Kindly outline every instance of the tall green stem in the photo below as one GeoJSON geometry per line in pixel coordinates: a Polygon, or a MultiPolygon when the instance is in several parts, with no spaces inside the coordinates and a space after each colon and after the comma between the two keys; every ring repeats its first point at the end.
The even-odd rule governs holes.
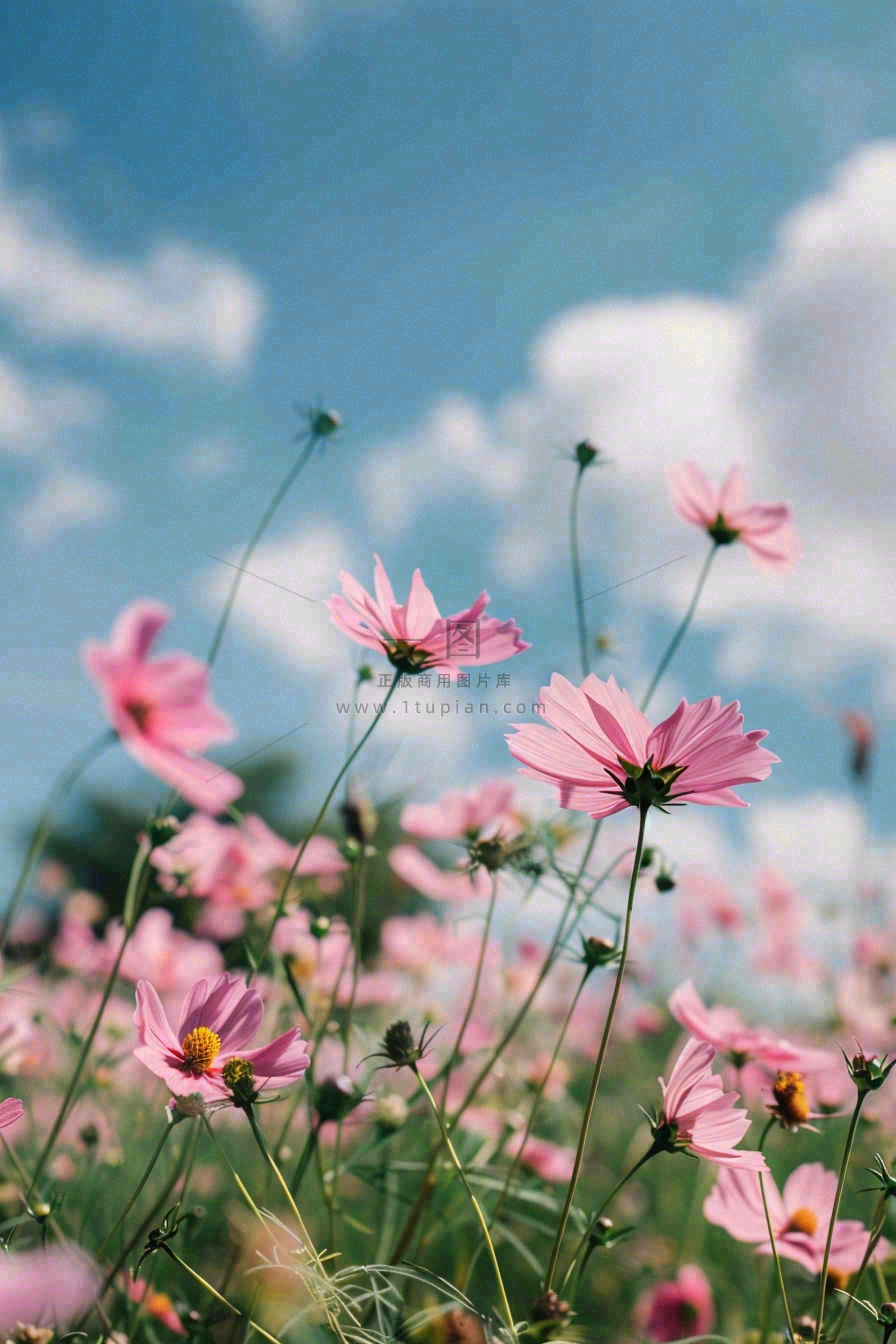
{"type": "Polygon", "coordinates": [[[146,1168],[140,1180],[124,1208],[109,1231],[104,1238],[96,1252],[96,1258],[100,1258],[117,1230],[123,1223],[139,1197],[149,1178],[173,1127],[171,1123],[166,1121],[165,1127],[159,1139],[146,1168]]]}
{"type": "Polygon", "coordinates": [[[861,1089],[857,1094],[856,1102],[849,1126],[840,1165],[837,1188],[826,1239],[821,1274],[815,1336],[815,1344],[819,1344],[822,1332],[830,1254],[835,1227],[838,1215],[850,1159],[861,1111],[867,1092],[861,1089]]]}
{"type": "Polygon", "coordinates": [[[440,1130],[444,1145],[471,1201],[485,1239],[495,1274],[505,1323],[514,1341],[518,1340],[513,1314],[510,1307],[499,1264],[486,1220],[478,1200],[469,1182],[463,1165],[452,1144],[443,1118],[438,1105],[425,1080],[414,1065],[413,1070],[420,1085],[429,1103],[440,1130]]]}
{"type": "MultiPolygon", "coordinates": [[[[290,886],[310,841],[316,833],[343,778],[371,735],[379,721],[383,716],[400,678],[396,672],[379,709],[374,714],[373,720],[339,770],[308,832],[297,851],[296,857],[282,884],[275,910],[267,930],[259,953],[256,959],[256,967],[261,966],[268,951],[275,926],[282,916],[290,886]]],[[[247,975],[247,984],[250,984],[255,974],[254,970],[247,975]]]]}
{"type": "Polygon", "coordinates": [[[834,1331],[830,1338],[830,1344],[836,1344],[850,1311],[853,1298],[857,1296],[862,1279],[873,1254],[880,1240],[886,1219],[887,1192],[883,1191],[879,1197],[873,1217],[868,1243],[861,1263],[851,1286],[851,1294],[847,1296],[846,1301],[834,1331]]]}
{"type": "Polygon", "coordinates": [[[207,658],[209,666],[213,664],[219,650],[245,570],[250,562],[253,553],[271,522],[277,510],[294,482],[312,455],[320,440],[320,436],[312,434],[302,452],[276,491],[243,551],[213,637],[207,658]]]}
{"type": "Polygon", "coordinates": [[[571,563],[582,672],[583,679],[587,677],[590,671],[590,660],[587,627],[584,610],[584,600],[578,530],[578,513],[580,490],[585,468],[580,466],[571,491],[569,525],[571,563]]]}
{"type": "Polygon", "coordinates": [[[462,1022],[445,1068],[441,1107],[443,1115],[445,1114],[452,1070],[461,1053],[463,1040],[473,1013],[479,992],[484,964],[487,953],[498,888],[498,874],[492,873],[491,890],[472,984],[462,1022]]]}
{"type": "Polygon", "coordinates": [[[50,835],[57,811],[63,804],[80,776],[86,768],[103,750],[117,739],[116,730],[110,729],[105,731],[77,755],[59,776],[50,790],[31,840],[19,876],[4,913],[0,935],[0,954],[4,950],[14,921],[28,888],[29,882],[50,835]]]}
{"type": "Polygon", "coordinates": [[[635,891],[640,871],[648,807],[641,807],[639,814],[639,828],[629,889],[620,959],[610,1003],[581,1128],[574,1165],[547,1270],[545,1288],[551,1291],[566,1228],[582,1165],[589,1128],[627,963],[635,891]]]}
{"type": "Polygon", "coordinates": [[[714,542],[704,561],[693,596],[683,619],[673,637],[662,658],[640,706],[641,710],[645,712],[656,689],[687,631],[694,615],[713,559],[719,546],[714,542]]]}
{"type": "Polygon", "coordinates": [[[763,1172],[758,1172],[760,1189],[768,1232],[778,1280],[782,1303],[791,1341],[795,1338],[792,1320],[786,1293],[781,1262],[777,1248],[769,1212],[763,1177],[763,1172]]]}
{"type": "MultiPolygon", "coordinates": [[[[662,1150],[655,1142],[630,1169],[614,1185],[592,1220],[591,1225],[579,1241],[562,1282],[562,1289],[566,1286],[582,1253],[591,1237],[595,1226],[603,1216],[617,1195],[634,1175],[654,1156],[662,1150]]],[[[583,1273],[593,1246],[590,1246],[583,1257],[580,1269],[580,1278],[583,1273]]]]}
{"type": "Polygon", "coordinates": [[[240,1309],[235,1306],[183,1260],[169,1245],[165,1244],[164,1249],[166,1254],[209,1293],[214,1298],[220,1302],[229,1310],[240,1319],[246,1320],[248,1328],[254,1330],[271,1344],[281,1344],[278,1340],[250,1317],[246,1316],[240,1309]]]}

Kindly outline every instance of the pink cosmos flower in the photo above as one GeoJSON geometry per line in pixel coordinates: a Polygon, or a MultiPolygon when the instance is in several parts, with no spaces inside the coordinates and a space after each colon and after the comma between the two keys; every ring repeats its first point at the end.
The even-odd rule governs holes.
{"type": "Polygon", "coordinates": [[[87,1311],[97,1299],[103,1280],[95,1264],[76,1247],[65,1243],[23,1253],[10,1253],[4,1257],[0,1279],[0,1330],[4,1339],[14,1335],[20,1323],[36,1326],[55,1327],[60,1334],[87,1311]]]}
{"type": "MultiPolygon", "coordinates": [[[[819,1274],[822,1269],[826,1239],[837,1188],[837,1174],[824,1168],[820,1162],[799,1166],[787,1179],[781,1195],[771,1175],[766,1175],[764,1182],[771,1224],[779,1254],[800,1264],[811,1274],[819,1274]]],[[[755,1246],[758,1254],[772,1255],[759,1181],[755,1172],[728,1169],[720,1171],[716,1184],[704,1203],[703,1212],[708,1221],[724,1228],[735,1239],[755,1246]]],[[[830,1259],[831,1268],[847,1274],[858,1269],[868,1244],[869,1233],[860,1221],[839,1219],[835,1226],[830,1259]]],[[[884,1260],[890,1252],[889,1246],[881,1240],[875,1252],[875,1259],[884,1260]]]]}
{"type": "Polygon", "coordinates": [[[712,1073],[711,1065],[717,1051],[712,1045],[691,1039],[687,1042],[672,1071],[668,1084],[659,1079],[663,1095],[663,1105],[657,1128],[668,1126],[672,1131],[671,1143],[676,1147],[686,1147],[696,1155],[716,1164],[752,1171],[767,1171],[764,1157],[759,1151],[736,1150],[736,1146],[748,1131],[751,1122],[746,1111],[734,1108],[739,1095],[735,1092],[725,1093],[721,1079],[712,1073]]]}
{"type": "Polygon", "coordinates": [[[393,871],[414,889],[433,900],[453,902],[488,898],[491,888],[491,878],[483,866],[471,874],[466,869],[442,870],[413,845],[403,845],[394,846],[389,852],[388,859],[393,871]]]}
{"type": "MultiPolygon", "coordinates": [[[[177,835],[151,853],[151,861],[158,871],[163,889],[205,899],[218,909],[202,911],[202,931],[224,938],[238,936],[245,924],[245,912],[259,910],[276,900],[282,880],[278,874],[289,872],[299,850],[273,832],[259,816],[247,813],[240,825],[223,824],[199,812],[189,817],[177,835]]],[[[338,889],[340,875],[347,867],[332,839],[314,835],[308,843],[296,873],[297,878],[317,876],[321,889],[330,892],[338,889]]]]}
{"type": "Polygon", "coordinates": [[[683,1265],[675,1280],[659,1284],[642,1295],[635,1308],[635,1318],[640,1328],[653,1340],[661,1342],[678,1340],[706,1334],[711,1330],[715,1318],[711,1287],[703,1271],[696,1265],[683,1265]]]}
{"type": "Polygon", "coordinates": [[[512,814],[513,784],[498,780],[492,780],[469,792],[446,792],[435,803],[425,804],[413,803],[406,805],[401,814],[400,825],[408,833],[423,839],[440,840],[457,840],[477,836],[487,827],[497,822],[504,837],[519,830],[519,822],[512,814]]]}
{"type": "Polygon", "coordinates": [[[252,1065],[256,1090],[275,1089],[292,1083],[303,1075],[310,1062],[298,1027],[292,1028],[267,1045],[253,1050],[244,1049],[258,1032],[265,1009],[258,991],[246,987],[241,977],[225,973],[214,979],[202,979],[193,987],[184,1002],[176,1034],[172,1030],[155,989],[145,979],[138,982],[134,1020],[138,1030],[138,1045],[133,1054],[164,1082],[176,1097],[199,1093],[207,1102],[228,1099],[231,1095],[222,1075],[229,1060],[238,1059],[252,1065]]]}
{"type": "Polygon", "coordinates": [[[22,1118],[24,1111],[23,1103],[20,1099],[14,1098],[9,1098],[0,1103],[0,1129],[4,1129],[15,1123],[22,1118]]]}
{"type": "Polygon", "coordinates": [[[689,705],[683,699],[675,711],[655,728],[611,677],[605,683],[591,673],[578,688],[557,673],[540,693],[543,716],[551,727],[534,724],[512,725],[516,735],[507,737],[510,753],[523,764],[522,774],[556,786],[561,807],[587,813],[597,820],[632,806],[664,805],[673,801],[723,806],[748,806],[733,791],[734,786],[767,778],[779,758],[758,745],[768,734],[760,729],[744,734],[738,701],[722,706],[718,696],[689,705]]]}
{"type": "Polygon", "coordinates": [[[502,621],[482,614],[491,598],[484,589],[471,608],[442,618],[418,568],[414,571],[407,605],[398,604],[380,558],[375,556],[375,599],[346,571],[339,572],[344,595],[334,595],[326,605],[336,626],[358,643],[386,654],[397,664],[414,668],[448,671],[459,668],[496,663],[517,654],[532,646],[520,639],[521,631],[512,620],[502,621]],[[463,627],[469,627],[469,639],[465,639],[463,627]]]}
{"type": "Polygon", "coordinates": [[[212,744],[233,739],[234,731],[230,719],[215,706],[208,695],[209,668],[187,653],[174,652],[152,660],[148,656],[153,642],[172,616],[167,606],[149,599],[132,602],[117,616],[108,645],[88,640],[82,647],[82,661],[101,694],[107,715],[124,746],[139,763],[179,792],[192,805],[212,813],[222,812],[244,789],[238,777],[193,753],[205,751],[212,744]]]}
{"type": "Polygon", "coordinates": [[[575,1149],[569,1146],[559,1145],[548,1140],[531,1135],[523,1142],[524,1135],[521,1131],[509,1138],[504,1148],[505,1155],[512,1158],[519,1154],[521,1163],[546,1182],[569,1183],[573,1173],[575,1160],[575,1149]]]}
{"type": "Polygon", "coordinates": [[[788,569],[800,557],[801,548],[791,525],[791,509],[785,504],[747,504],[743,471],[739,465],[732,466],[720,490],[715,489],[695,462],[686,462],[667,468],[667,477],[674,507],[684,520],[707,531],[717,545],[728,544],[736,540],[743,541],[757,567],[771,571],[788,569]]]}
{"type": "Polygon", "coordinates": [[[737,1061],[756,1060],[775,1070],[800,1068],[805,1052],[798,1047],[764,1029],[747,1027],[737,1010],[718,1005],[710,1009],[705,1005],[696,990],[692,980],[687,980],[672,993],[668,1001],[669,1011],[692,1037],[708,1043],[737,1061]]]}
{"type": "Polygon", "coordinates": [[[160,1321],[175,1334],[186,1335],[187,1332],[169,1296],[164,1293],[152,1288],[147,1280],[142,1278],[134,1279],[126,1273],[123,1278],[124,1289],[132,1302],[143,1303],[143,1309],[146,1314],[160,1321]]]}

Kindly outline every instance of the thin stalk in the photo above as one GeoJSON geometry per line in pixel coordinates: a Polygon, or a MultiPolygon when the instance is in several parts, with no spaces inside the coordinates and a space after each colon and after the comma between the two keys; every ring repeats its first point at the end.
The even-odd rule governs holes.
{"type": "Polygon", "coordinates": [[[312,434],[306,446],[281,483],[271,500],[244,549],[234,575],[225,605],[217,625],[206,661],[210,667],[215,660],[228,623],[242,578],[254,551],[271,522],[277,510],[294,482],[312,455],[320,440],[320,436],[312,434]]]}
{"type": "Polygon", "coordinates": [[[114,729],[108,729],[80,752],[73,759],[58,777],[49,792],[31,840],[18,878],[4,913],[0,935],[0,954],[5,949],[9,934],[28,887],[32,874],[41,856],[52,829],[56,814],[68,796],[81,774],[103,750],[118,738],[114,729]]]}
{"type": "Polygon", "coordinates": [[[318,1139],[318,1131],[315,1125],[309,1131],[304,1147],[297,1164],[296,1169],[290,1182],[290,1191],[294,1198],[297,1194],[301,1183],[310,1161],[314,1155],[318,1139]]]}
{"type": "Polygon", "coordinates": [[[210,1283],[194,1270],[166,1244],[163,1249],[167,1255],[207,1291],[210,1295],[220,1302],[240,1319],[245,1319],[249,1328],[253,1329],[271,1344],[281,1344],[278,1340],[250,1317],[246,1315],[213,1287],[210,1283]]]}
{"type": "Polygon", "coordinates": [[[126,1219],[128,1214],[136,1202],[145,1186],[174,1126],[167,1120],[165,1127],[151,1156],[144,1173],[124,1208],[109,1231],[104,1238],[96,1252],[96,1257],[100,1258],[114,1235],[126,1219]]]}
{"type": "Polygon", "coordinates": [[[759,1327],[760,1335],[759,1344],[767,1344],[771,1328],[771,1313],[772,1301],[776,1279],[776,1267],[773,1262],[769,1267],[762,1289],[760,1304],[760,1323],[759,1327]]]}
{"type": "Polygon", "coordinates": [[[566,1288],[580,1255],[585,1251],[579,1271],[580,1280],[594,1246],[585,1249],[595,1227],[617,1195],[633,1176],[654,1156],[663,1150],[654,1143],[630,1169],[617,1182],[603,1201],[589,1228],[583,1235],[576,1248],[561,1285],[561,1291],[566,1288]]]}
{"type": "MultiPolygon", "coordinates": [[[[299,847],[292,865],[285,878],[279,894],[274,913],[265,934],[261,949],[256,959],[256,965],[261,966],[268,951],[275,926],[282,916],[290,886],[310,841],[316,833],[338,788],[341,781],[354,761],[360,753],[384,713],[390,699],[399,682],[399,677],[396,673],[388,689],[379,711],[375,711],[373,720],[339,770],[309,831],[299,847]]],[[[246,983],[250,984],[256,971],[250,971],[246,983]]]]}
{"type": "Polygon", "coordinates": [[[37,1164],[28,1193],[29,1200],[43,1171],[67,1116],[84,1068],[110,998],[116,983],[121,962],[139,912],[146,865],[150,849],[148,843],[141,841],[132,868],[125,900],[124,935],[117,955],[106,981],[99,1006],[81,1048],[75,1068],[37,1164]]]}
{"type": "Polygon", "coordinates": [[[513,1340],[519,1341],[497,1257],[486,1220],[478,1200],[470,1184],[463,1166],[452,1144],[443,1118],[438,1105],[425,1080],[414,1065],[413,1070],[422,1089],[429,1103],[442,1135],[443,1142],[448,1151],[457,1172],[471,1201],[485,1239],[494,1270],[506,1325],[513,1340]]]}
{"type": "Polygon", "coordinates": [[[525,1146],[533,1129],[536,1116],[544,1095],[545,1089],[560,1052],[570,1023],[591,970],[587,968],[580,981],[566,1014],[549,1063],[536,1090],[523,1132],[522,1140],[508,1170],[504,1185],[490,1220],[490,1226],[493,1226],[500,1216],[508,1197],[512,1180],[520,1164],[525,1146]]]}
{"type": "Polygon", "coordinates": [[[766,1222],[770,1240],[779,1287],[790,1339],[795,1339],[794,1329],[786,1293],[780,1257],[777,1249],[769,1211],[762,1172],[759,1172],[759,1182],[766,1222]]]}
{"type": "Polygon", "coordinates": [[[821,1274],[815,1336],[815,1344],[819,1344],[821,1338],[827,1285],[827,1279],[831,1247],[849,1163],[862,1107],[868,1092],[859,1090],[849,1126],[840,1165],[837,1188],[826,1239],[821,1274]]]}
{"type": "Polygon", "coordinates": [[[498,889],[498,876],[496,872],[492,874],[490,894],[472,985],[459,1031],[453,1045],[445,1070],[441,1104],[441,1112],[445,1115],[452,1070],[461,1053],[463,1040],[473,1013],[479,992],[484,964],[487,953],[498,889]]]}
{"type": "Polygon", "coordinates": [[[695,590],[684,617],[663,656],[640,706],[641,710],[645,711],[656,689],[687,631],[694,615],[712,562],[719,547],[718,543],[714,542],[706,557],[700,572],[695,590]]]}
{"type": "Polygon", "coordinates": [[[882,1234],[886,1219],[887,1193],[882,1191],[875,1209],[868,1243],[861,1263],[851,1288],[851,1295],[847,1295],[846,1301],[833,1333],[830,1337],[830,1344],[836,1344],[850,1311],[853,1297],[857,1296],[862,1279],[882,1234]]]}
{"type": "Polygon", "coordinates": [[[587,628],[584,610],[584,598],[578,529],[578,513],[580,489],[585,469],[580,465],[570,496],[569,526],[570,552],[582,674],[585,679],[590,673],[590,661],[587,628]]]}
{"type": "Polygon", "coordinates": [[[551,1291],[567,1224],[581,1170],[588,1133],[627,962],[635,891],[640,870],[648,808],[642,807],[639,813],[639,828],[629,889],[620,959],[610,1003],[582,1123],[574,1165],[549,1262],[546,1276],[545,1291],[551,1291]]]}

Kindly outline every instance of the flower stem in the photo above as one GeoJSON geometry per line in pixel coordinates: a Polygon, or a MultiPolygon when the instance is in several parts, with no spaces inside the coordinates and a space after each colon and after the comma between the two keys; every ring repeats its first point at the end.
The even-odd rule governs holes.
{"type": "Polygon", "coordinates": [[[109,1231],[104,1238],[96,1252],[97,1260],[101,1257],[115,1233],[123,1223],[139,1197],[149,1178],[173,1127],[171,1123],[166,1121],[165,1127],[151,1156],[148,1164],[140,1180],[124,1208],[109,1231]]]}
{"type": "Polygon", "coordinates": [[[470,1184],[462,1163],[455,1150],[449,1136],[445,1121],[437,1103],[425,1080],[419,1072],[415,1063],[412,1067],[416,1077],[429,1103],[442,1135],[443,1142],[448,1151],[454,1166],[469,1196],[484,1236],[489,1252],[495,1274],[505,1322],[513,1340],[517,1341],[518,1337],[497,1257],[486,1220],[478,1200],[470,1184]]]}
{"type": "Polygon", "coordinates": [[[840,1165],[837,1188],[826,1239],[821,1274],[815,1336],[815,1344],[819,1344],[821,1338],[827,1286],[827,1279],[831,1246],[850,1159],[861,1111],[867,1092],[859,1090],[849,1126],[840,1165]]]}
{"type": "Polygon", "coordinates": [[[880,1240],[886,1219],[887,1193],[882,1191],[875,1209],[868,1243],[861,1263],[852,1286],[851,1295],[847,1295],[847,1299],[830,1340],[830,1344],[836,1344],[850,1311],[853,1298],[857,1295],[862,1279],[873,1254],[880,1240]]]}
{"type": "Polygon", "coordinates": [[[33,835],[14,889],[11,895],[4,914],[0,934],[0,954],[5,949],[9,934],[28,887],[32,875],[52,830],[55,815],[66,799],[80,776],[86,768],[103,750],[118,738],[114,729],[105,731],[77,755],[59,776],[49,792],[33,835]]]}
{"type": "MultiPolygon", "coordinates": [[[[373,720],[339,770],[307,834],[299,847],[292,865],[283,882],[272,918],[266,931],[260,951],[256,958],[256,966],[261,966],[268,951],[275,926],[282,916],[290,886],[310,841],[316,833],[322,821],[343,777],[359,754],[385,712],[386,707],[400,679],[396,673],[378,712],[375,712],[373,720]]],[[[251,970],[247,977],[247,986],[253,980],[255,971],[251,970]]]]}
{"type": "Polygon", "coordinates": [[[656,689],[688,629],[694,615],[713,559],[719,547],[717,542],[713,544],[707,555],[700,572],[693,596],[683,619],[665,652],[643,699],[640,708],[645,712],[656,689]]]}
{"type": "Polygon", "coordinates": [[[588,677],[590,670],[590,660],[587,629],[584,610],[584,600],[578,529],[578,513],[580,490],[585,469],[580,465],[570,496],[569,529],[571,563],[582,672],[583,678],[588,677]]]}
{"type": "Polygon", "coordinates": [[[214,662],[224,635],[244,572],[250,561],[254,551],[271,522],[277,510],[294,482],[312,455],[320,440],[320,436],[312,434],[300,456],[291,468],[273,496],[242,553],[239,564],[235,572],[224,608],[218,622],[207,657],[207,662],[210,667],[214,662]]]}
{"type": "Polygon", "coordinates": [[[629,888],[620,960],[582,1123],[574,1165],[549,1262],[546,1276],[545,1291],[551,1291],[564,1236],[582,1165],[590,1123],[627,963],[635,891],[640,870],[648,808],[642,807],[639,813],[639,828],[629,888]]]}
{"type": "Polygon", "coordinates": [[[442,1114],[445,1115],[451,1075],[454,1066],[461,1054],[463,1038],[469,1025],[478,996],[488,945],[498,889],[498,874],[493,872],[489,900],[472,984],[462,1022],[445,1068],[441,1105],[442,1114]]]}
{"type": "Polygon", "coordinates": [[[534,1126],[534,1122],[548,1082],[560,1052],[571,1020],[591,970],[587,968],[580,981],[566,1014],[549,1063],[538,1085],[523,1132],[522,1140],[509,1168],[502,1190],[490,1220],[490,1228],[498,1220],[508,1197],[512,1180],[520,1164],[523,1151],[534,1126]]]}
{"type": "Polygon", "coordinates": [[[795,1337],[793,1324],[786,1293],[780,1257],[777,1248],[771,1221],[764,1184],[763,1173],[759,1172],[760,1189],[768,1232],[783,1306],[789,1332],[789,1337],[792,1341],[795,1337]]]}
{"type": "Polygon", "coordinates": [[[68,1113],[108,1003],[116,983],[120,966],[140,909],[147,871],[146,865],[150,851],[149,843],[145,840],[140,843],[132,867],[125,899],[124,926],[121,945],[106,981],[98,1008],[82,1045],[76,1064],[54,1122],[37,1163],[28,1194],[30,1198],[49,1158],[68,1113]]]}
{"type": "Polygon", "coordinates": [[[595,1227],[619,1192],[646,1162],[663,1149],[654,1142],[637,1162],[617,1182],[606,1197],[593,1219],[589,1228],[579,1241],[561,1285],[561,1291],[565,1288],[572,1274],[580,1255],[585,1250],[579,1270],[579,1280],[580,1280],[594,1246],[585,1249],[595,1227]]]}
{"type": "Polygon", "coordinates": [[[247,1321],[248,1328],[253,1329],[271,1344],[281,1344],[278,1340],[250,1317],[248,1317],[219,1292],[199,1274],[194,1270],[166,1244],[164,1248],[166,1254],[208,1292],[212,1296],[239,1318],[247,1321]]]}

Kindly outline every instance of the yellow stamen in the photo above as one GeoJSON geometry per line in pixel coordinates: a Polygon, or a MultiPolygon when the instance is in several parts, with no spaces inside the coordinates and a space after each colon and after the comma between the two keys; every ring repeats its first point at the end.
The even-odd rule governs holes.
{"type": "Polygon", "coordinates": [[[806,1123],[810,1116],[810,1107],[806,1092],[802,1072],[778,1072],[773,1087],[777,1114],[787,1125],[796,1126],[806,1123]]]}
{"type": "Polygon", "coordinates": [[[798,1232],[811,1236],[816,1232],[819,1220],[817,1214],[809,1208],[801,1207],[794,1212],[790,1219],[787,1230],[798,1232]]]}
{"type": "Polygon", "coordinates": [[[189,1071],[195,1074],[200,1074],[208,1072],[221,1049],[221,1040],[217,1033],[206,1027],[194,1028],[183,1040],[181,1046],[189,1071]]]}

